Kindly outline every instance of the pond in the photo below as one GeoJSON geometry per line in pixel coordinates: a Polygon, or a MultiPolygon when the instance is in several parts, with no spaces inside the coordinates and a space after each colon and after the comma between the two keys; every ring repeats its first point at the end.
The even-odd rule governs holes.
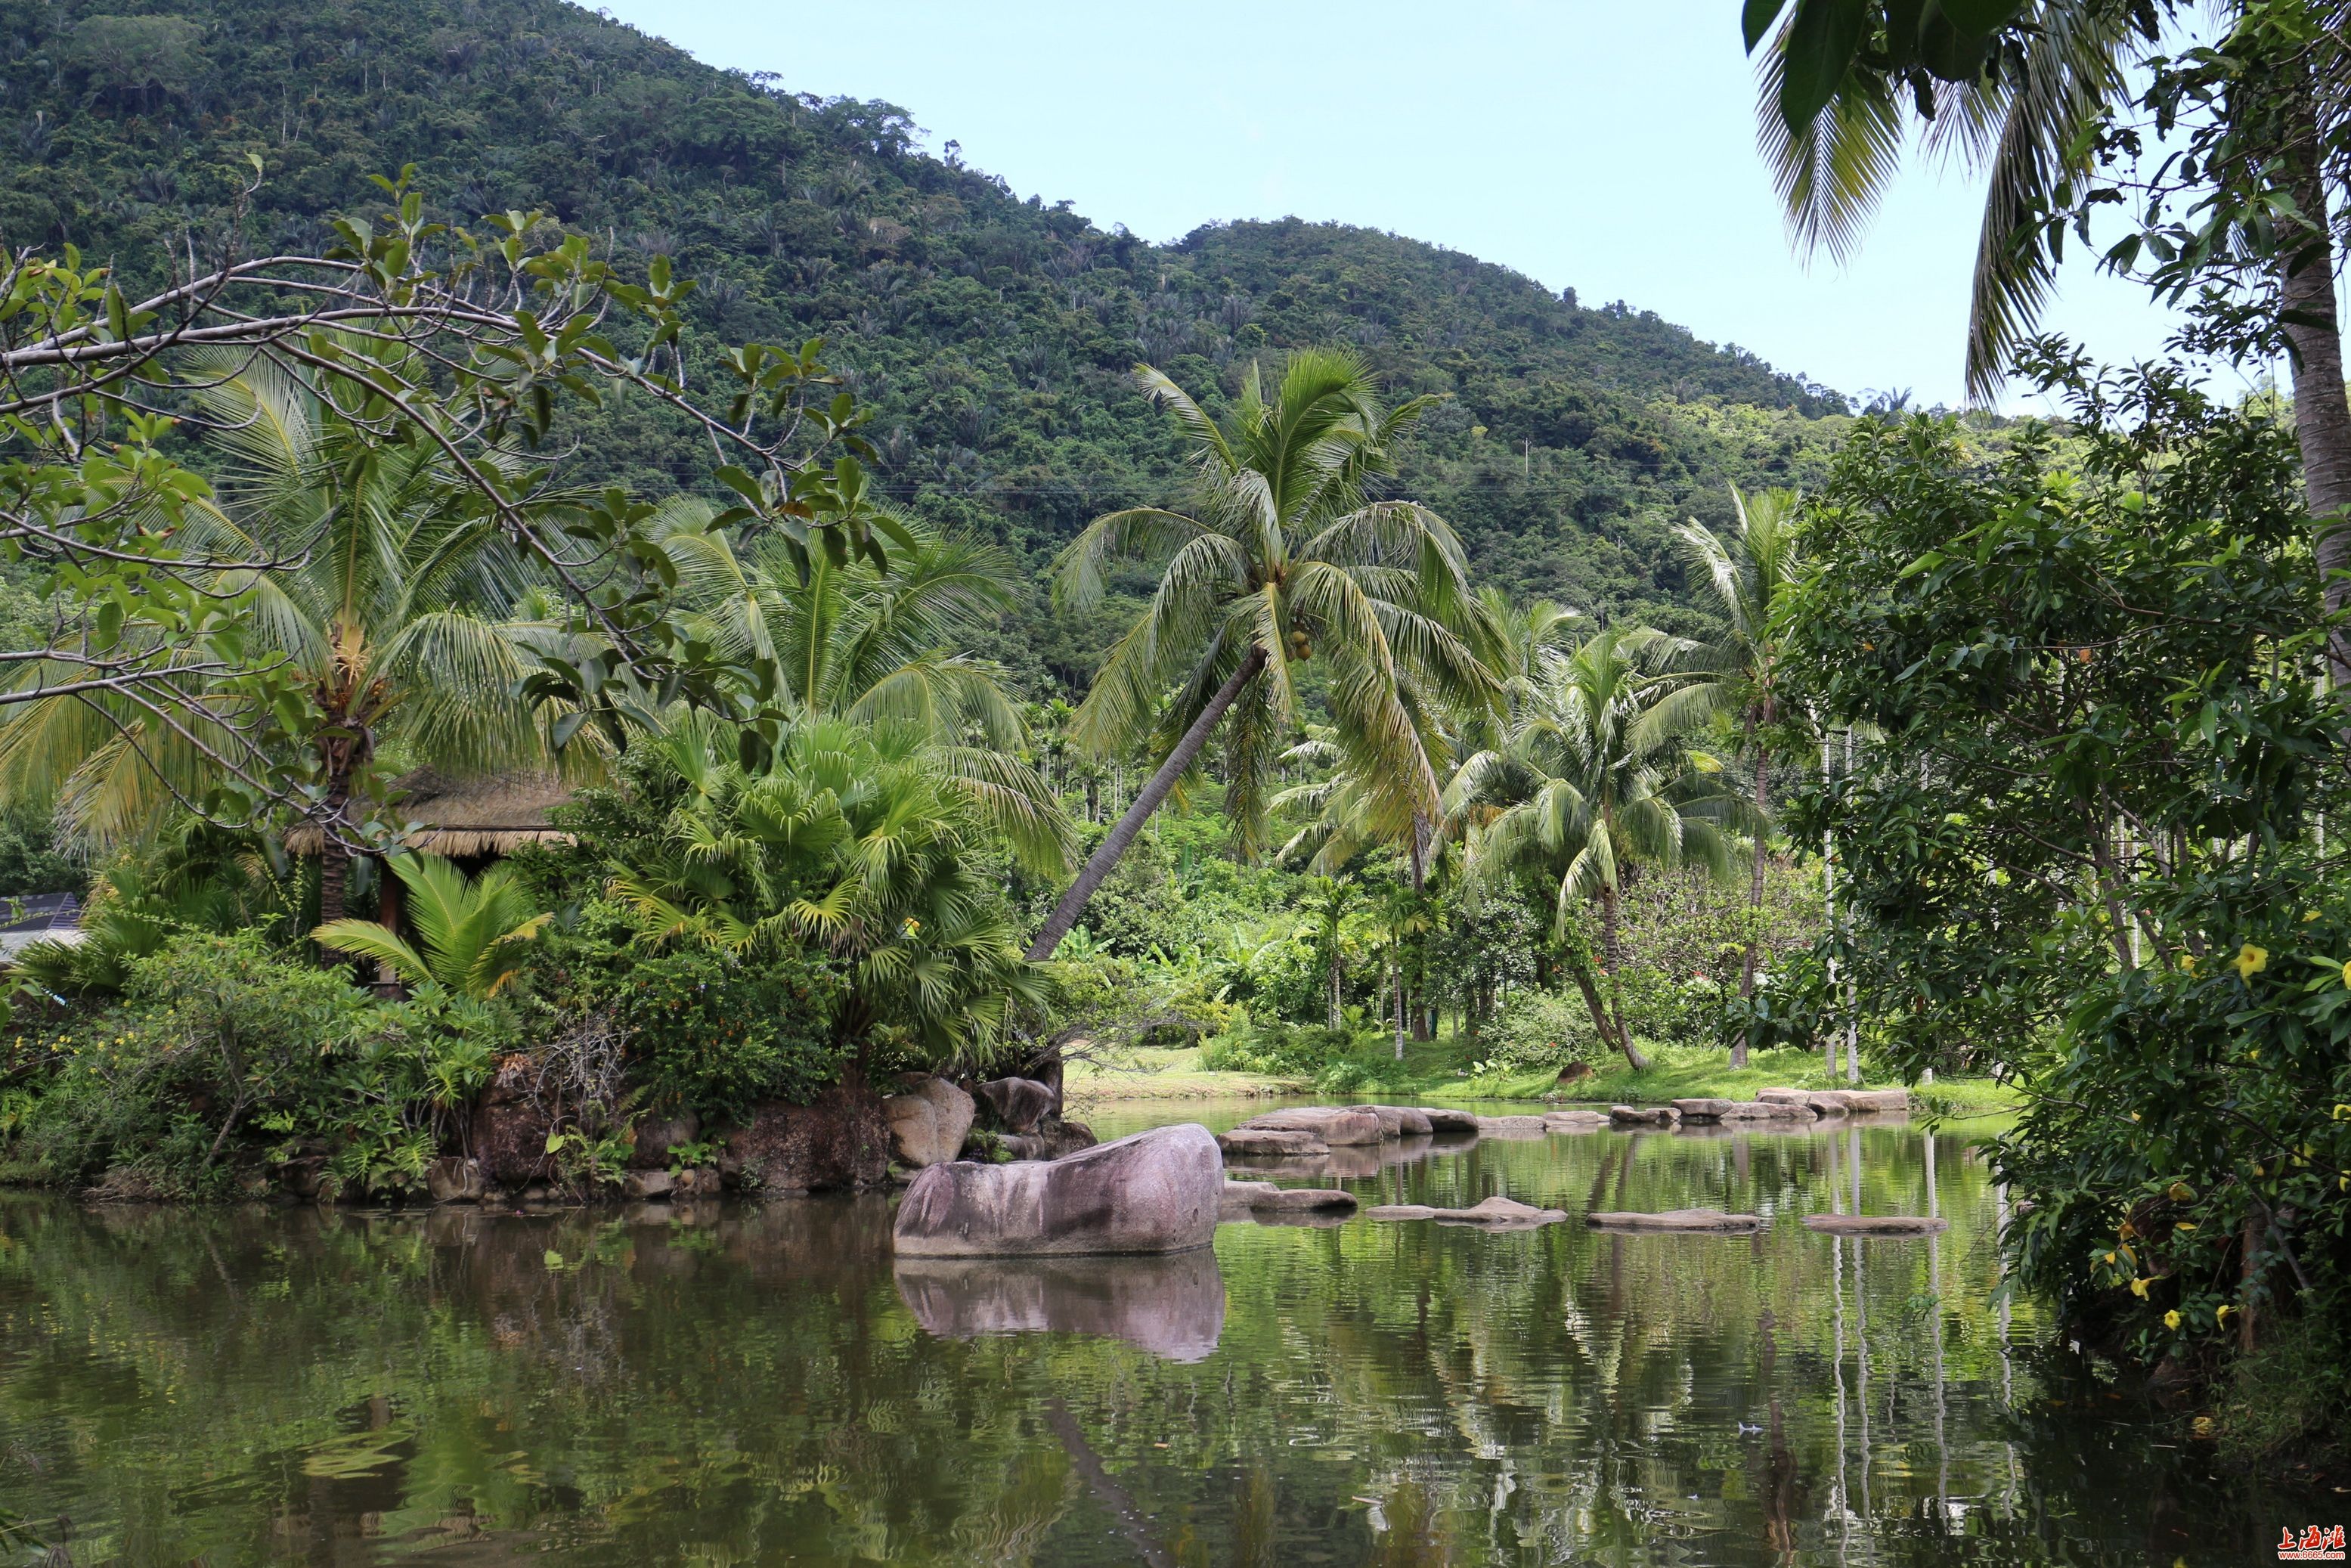
{"type": "MultiPolygon", "coordinates": [[[[1432,1224],[1224,1225],[1213,1250],[1169,1260],[893,1267],[888,1198],[844,1197],[525,1217],[464,1212],[93,1209],[39,1195],[0,1197],[0,1499],[73,1564],[455,1563],[1182,1564],[2202,1563],[2271,1562],[2282,1524],[2336,1523],[2344,1503],[2215,1480],[2203,1457],[2066,1356],[2034,1354],[2049,1326],[2032,1302],[1998,1301],[1994,1239],[2003,1201],[1968,1136],[1894,1124],[1788,1134],[1587,1134],[1434,1149],[1341,1181],[1370,1201],[1467,1204],[1495,1192],[1569,1211],[1569,1223],[1499,1235],[1432,1224]],[[1585,1210],[1695,1205],[1767,1215],[1755,1237],[1601,1235],[1580,1223],[1585,1210]],[[1807,1212],[1940,1213],[1950,1228],[1928,1240],[1835,1240],[1800,1227],[1807,1212]]],[[[1117,1106],[1094,1118],[1105,1135],[1175,1119],[1224,1125],[1262,1105],[1117,1106]]]]}

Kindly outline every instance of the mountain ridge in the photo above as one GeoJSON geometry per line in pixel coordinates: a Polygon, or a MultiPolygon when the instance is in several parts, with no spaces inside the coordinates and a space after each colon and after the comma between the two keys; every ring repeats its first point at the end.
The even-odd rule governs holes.
{"type": "MultiPolygon", "coordinates": [[[[1373,228],[1289,219],[1207,225],[1158,246],[917,148],[912,118],[893,105],[785,92],[772,78],[712,68],[657,38],[557,0],[345,0],[299,8],[256,0],[183,0],[126,15],[120,0],[0,0],[0,131],[21,152],[0,175],[0,236],[13,246],[72,243],[131,272],[187,233],[215,245],[256,154],[266,171],[246,221],[251,240],[298,248],[322,243],[328,214],[375,204],[366,176],[416,162],[430,200],[456,222],[492,209],[540,209],[601,238],[630,267],[664,254],[701,283],[686,362],[726,340],[824,338],[830,361],[873,411],[882,486],[908,505],[1004,544],[1022,561],[1025,606],[996,649],[1037,694],[1082,685],[1118,612],[1074,622],[1036,599],[1042,565],[1091,516],[1112,505],[1173,498],[1182,471],[1176,433],[1133,392],[1131,366],[1148,360],[1215,405],[1249,365],[1306,344],[1346,343],[1370,361],[1394,393],[1438,399],[1407,446],[1400,485],[1453,521],[1483,579],[1614,617],[1696,626],[1669,525],[1686,516],[1728,520],[1728,485],[1802,482],[1820,471],[1846,405],[1838,396],[1622,303],[1591,308],[1495,263],[1373,228]]],[[[706,484],[702,452],[650,410],[619,406],[575,432],[599,473],[652,494],[706,484]]]]}

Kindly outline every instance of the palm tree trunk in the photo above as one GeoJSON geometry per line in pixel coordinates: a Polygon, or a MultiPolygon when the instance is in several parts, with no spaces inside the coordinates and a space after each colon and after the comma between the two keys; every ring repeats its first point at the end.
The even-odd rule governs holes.
{"type": "Polygon", "coordinates": [[[350,852],[340,838],[347,823],[350,791],[349,774],[338,772],[330,776],[326,795],[320,849],[320,923],[325,924],[342,919],[347,915],[347,896],[350,852]]]}
{"type": "Polygon", "coordinates": [[[1609,982],[1608,1009],[1616,1044],[1635,1070],[1647,1070],[1653,1063],[1635,1044],[1617,999],[1621,993],[1623,957],[1619,923],[1620,904],[1617,887],[1604,883],[1601,889],[1603,951],[1609,982]]]}
{"type": "MultiPolygon", "coordinates": [[[[1753,798],[1756,812],[1750,896],[1750,928],[1743,955],[1740,995],[1742,1000],[1752,998],[1759,967],[1767,853],[1763,822],[1768,808],[1768,753],[1754,744],[1755,716],[1750,711],[1747,723],[1748,736],[1755,769],[1753,798]]],[[[1733,1069],[1745,1068],[1748,1059],[1747,1040],[1743,1032],[1730,1046],[1730,1065],[1733,1069]]],[[[1763,707],[1763,723],[1771,723],[1771,699],[1766,697],[1763,707]]]]}
{"type": "MultiPolygon", "coordinates": [[[[2316,532],[2314,549],[2324,577],[2325,605],[2336,613],[2351,601],[2351,403],[2346,402],[2341,326],[2336,311],[2329,215],[2324,185],[2314,175],[2295,182],[2295,198],[2315,228],[2307,248],[2286,259],[2281,290],[2282,327],[2293,352],[2294,417],[2304,472],[2306,501],[2316,532]]],[[[2335,686],[2351,685],[2351,635],[2338,625],[2329,637],[2329,672],[2335,686]]]]}
{"type": "Polygon", "coordinates": [[[1143,826],[1190,765],[1241,691],[1263,671],[1267,661],[1263,649],[1254,647],[1210,700],[1088,861],[1035,937],[1026,956],[1032,963],[1050,958],[1101,883],[1107,878],[1143,826]]]}

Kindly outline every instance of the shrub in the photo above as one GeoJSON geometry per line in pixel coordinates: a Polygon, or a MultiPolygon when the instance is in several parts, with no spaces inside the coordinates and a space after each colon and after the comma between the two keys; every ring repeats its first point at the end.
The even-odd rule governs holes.
{"type": "Polygon", "coordinates": [[[1539,1068],[1562,1069],[1575,1061],[1601,1062],[1607,1053],[1600,1042],[1585,1002],[1580,994],[1524,990],[1513,993],[1497,1018],[1480,1030],[1477,1053],[1489,1071],[1524,1071],[1539,1068]]]}
{"type": "Polygon", "coordinates": [[[795,947],[751,961],[692,943],[650,950],[636,940],[637,929],[616,905],[601,902],[589,906],[570,927],[548,936],[533,979],[550,1027],[559,1016],[606,1015],[629,1036],[628,1071],[648,1110],[690,1110],[703,1116],[733,1117],[764,1098],[807,1102],[835,1080],[845,1053],[831,1027],[841,984],[818,956],[795,947]]]}
{"type": "Polygon", "coordinates": [[[1345,1029],[1335,1030],[1318,1025],[1290,1025],[1274,1019],[1259,1024],[1241,1014],[1233,1030],[1208,1042],[1202,1051],[1203,1065],[1212,1070],[1251,1071],[1290,1076],[1317,1074],[1354,1050],[1357,1037],[1345,1029]]]}

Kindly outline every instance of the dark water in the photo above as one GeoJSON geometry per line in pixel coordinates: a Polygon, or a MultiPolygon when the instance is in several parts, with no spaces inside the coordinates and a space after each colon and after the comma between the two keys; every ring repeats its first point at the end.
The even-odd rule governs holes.
{"type": "MultiPolygon", "coordinates": [[[[90,1210],[44,1197],[0,1199],[0,1499],[44,1538],[0,1562],[162,1564],[424,1563],[1170,1564],[2229,1563],[2272,1561],[2281,1524],[2334,1523],[2342,1504],[2213,1481],[2201,1458],[2064,1359],[2029,1356],[2046,1327],[2030,1301],[1993,1301],[1999,1196],[1962,1137],[1876,1127],[1796,1135],[1584,1135],[1484,1144],[1343,1179],[1365,1197],[1462,1204],[1496,1192],[1570,1210],[1571,1223],[1499,1236],[1424,1223],[1222,1228],[1214,1251],[1172,1260],[893,1269],[887,1199],[813,1199],[711,1208],[669,1223],[620,1216],[90,1210]],[[1760,1237],[1610,1237],[1583,1228],[1583,1211],[1698,1204],[1771,1215],[1760,1237]],[[1801,1214],[1855,1205],[1866,1213],[1940,1211],[1952,1228],[1934,1240],[1836,1242],[1799,1228],[1801,1214]]],[[[1231,1120],[1231,1108],[1185,1106],[1097,1116],[1106,1134],[1155,1119],[1231,1120]]]]}

